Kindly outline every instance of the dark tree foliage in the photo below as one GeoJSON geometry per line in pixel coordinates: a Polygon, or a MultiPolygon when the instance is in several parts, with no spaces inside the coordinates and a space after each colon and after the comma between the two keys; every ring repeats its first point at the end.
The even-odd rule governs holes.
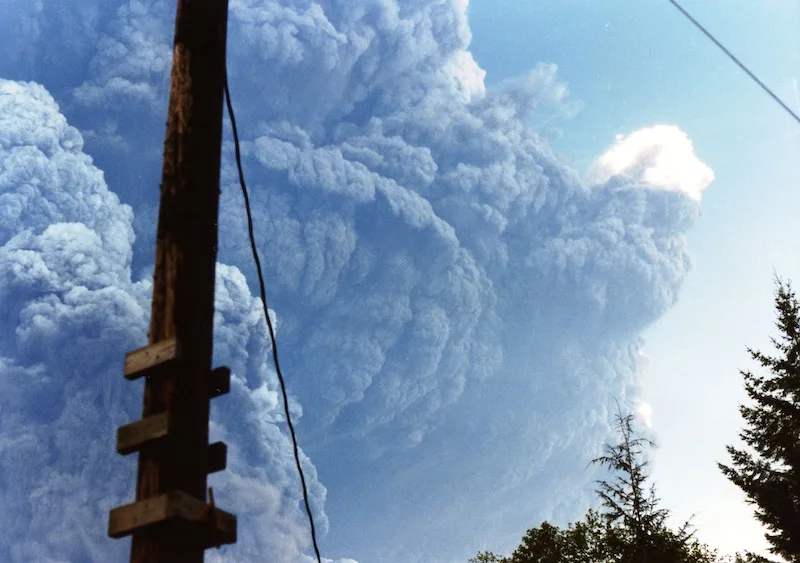
{"type": "Polygon", "coordinates": [[[644,560],[652,536],[664,527],[664,523],[669,513],[666,509],[658,508],[659,499],[655,495],[654,485],[646,488],[647,475],[645,471],[649,463],[643,459],[646,448],[655,446],[651,440],[635,435],[633,431],[633,415],[624,416],[619,412],[615,422],[621,441],[614,445],[608,444],[604,445],[604,454],[591,462],[601,464],[617,475],[610,481],[604,480],[598,481],[597,493],[606,511],[604,515],[610,524],[618,524],[617,533],[610,540],[620,544],[619,548],[631,551],[630,556],[635,560],[644,560]]]}
{"type": "Polygon", "coordinates": [[[770,544],[770,551],[794,563],[800,562],[800,306],[790,283],[777,279],[775,301],[779,337],[770,339],[775,348],[775,356],[748,349],[749,354],[764,368],[764,375],[757,375],[749,371],[742,371],[746,391],[752,404],[740,406],[740,412],[745,421],[745,427],[740,436],[749,449],[726,447],[731,459],[731,465],[718,464],[726,477],[744,491],[750,503],[754,505],[756,518],[767,527],[766,538],[770,544]]]}
{"type": "Polygon", "coordinates": [[[539,527],[529,530],[523,538],[520,545],[506,563],[580,563],[588,560],[595,561],[602,561],[606,559],[604,542],[607,532],[608,526],[604,519],[595,511],[590,510],[584,521],[569,525],[567,529],[563,530],[546,522],[539,527]]]}
{"type": "Polygon", "coordinates": [[[477,555],[469,559],[467,563],[508,563],[509,560],[507,558],[501,557],[491,552],[479,552],[477,555]]]}
{"type": "Polygon", "coordinates": [[[598,481],[597,493],[605,510],[603,515],[609,525],[605,540],[608,551],[615,555],[614,561],[622,563],[673,563],[704,560],[698,549],[692,550],[696,543],[691,541],[690,527],[688,522],[677,530],[672,530],[665,525],[670,511],[659,507],[660,499],[656,496],[654,485],[647,486],[648,475],[646,471],[649,463],[645,458],[647,449],[656,446],[652,441],[635,433],[633,427],[634,415],[618,412],[615,423],[619,438],[619,443],[605,445],[603,455],[593,460],[593,463],[603,465],[615,475],[613,479],[598,481]]]}
{"type": "MultiPolygon", "coordinates": [[[[653,486],[647,486],[645,450],[653,446],[652,442],[635,434],[633,427],[634,416],[619,413],[616,422],[620,443],[605,446],[604,454],[593,462],[606,466],[613,475],[613,480],[600,480],[596,491],[606,512],[589,511],[583,521],[569,525],[567,529],[561,529],[547,522],[528,531],[511,557],[501,557],[489,552],[480,553],[469,563],[708,563],[721,562],[715,551],[693,539],[688,522],[675,531],[665,524],[670,511],[660,508],[653,486]]],[[[731,563],[764,563],[760,561],[740,558],[731,563]]]]}
{"type": "Polygon", "coordinates": [[[728,558],[724,559],[722,563],[776,563],[762,556],[757,555],[749,552],[747,552],[743,555],[741,554],[737,554],[732,558],[728,558]]]}

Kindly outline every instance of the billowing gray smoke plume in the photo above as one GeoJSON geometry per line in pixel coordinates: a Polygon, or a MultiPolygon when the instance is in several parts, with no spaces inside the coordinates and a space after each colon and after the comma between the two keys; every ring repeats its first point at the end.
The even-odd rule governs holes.
{"type": "MultiPolygon", "coordinates": [[[[5,505],[0,513],[0,559],[7,561],[98,561],[122,559],[124,542],[112,543],[103,537],[107,510],[130,499],[136,465],[112,455],[115,427],[140,417],[142,388],[123,381],[121,369],[122,352],[144,344],[149,311],[150,281],[131,282],[130,268],[133,237],[131,209],[108,190],[102,174],[82,151],[81,133],[68,125],[44,87],[0,80],[0,207],[3,219],[0,228],[0,294],[4,330],[0,339],[0,412],[2,416],[0,447],[0,481],[5,505]]],[[[232,503],[249,524],[242,528],[237,552],[251,561],[269,550],[282,560],[293,560],[306,545],[305,529],[297,525],[300,514],[290,445],[278,426],[283,417],[277,403],[276,382],[266,366],[266,326],[243,275],[234,267],[219,265],[216,301],[216,358],[233,369],[232,391],[221,409],[215,409],[212,434],[230,443],[229,470],[218,480],[220,502],[232,503]]],[[[311,499],[320,511],[326,494],[309,463],[311,499]]],[[[317,520],[324,533],[329,525],[321,511],[317,520]]]]}
{"type": "MultiPolygon", "coordinates": [[[[231,1],[228,68],[243,139],[258,239],[311,487],[312,500],[326,556],[390,562],[463,560],[481,546],[505,547],[542,517],[572,517],[582,510],[591,477],[585,463],[606,436],[609,403],[635,399],[641,330],[672,306],[689,266],[683,235],[698,217],[700,194],[713,177],[678,128],[658,126],[621,138],[600,158],[588,181],[556,157],[535,130],[534,112],[563,106],[567,92],[553,65],[538,65],[526,75],[488,89],[470,52],[466,0],[231,1]]],[[[13,0],[0,29],[10,39],[0,46],[0,77],[44,83],[0,82],[0,312],[0,489],[5,500],[0,516],[0,560],[114,560],[122,557],[126,544],[104,539],[106,510],[132,495],[135,463],[111,455],[114,428],[139,416],[141,389],[121,380],[121,354],[144,343],[149,310],[150,272],[170,51],[173,6],[162,2],[81,2],[77,7],[40,9],[13,0]]],[[[229,470],[213,479],[219,503],[240,516],[240,542],[211,560],[298,561],[309,540],[257,301],[247,284],[255,282],[230,144],[225,142],[219,260],[218,276],[215,358],[235,371],[233,391],[214,406],[212,435],[231,445],[229,470]]]]}

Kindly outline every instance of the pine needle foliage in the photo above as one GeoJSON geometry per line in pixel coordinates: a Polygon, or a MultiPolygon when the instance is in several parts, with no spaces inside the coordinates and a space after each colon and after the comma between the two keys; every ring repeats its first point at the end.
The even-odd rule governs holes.
{"type": "MultiPolygon", "coordinates": [[[[617,443],[605,445],[602,455],[592,462],[607,467],[612,479],[598,481],[596,490],[604,511],[590,509],[583,520],[569,525],[565,530],[544,521],[538,528],[529,529],[514,553],[506,558],[490,552],[481,552],[471,559],[468,563],[714,563],[720,561],[716,551],[694,539],[688,522],[676,530],[667,525],[669,511],[661,508],[653,486],[648,484],[646,451],[654,445],[652,441],[637,434],[634,429],[634,416],[618,413],[615,421],[619,439],[617,443]]],[[[750,563],[751,560],[737,559],[734,563],[750,563]]]]}
{"type": "Polygon", "coordinates": [[[767,529],[766,538],[770,545],[770,551],[793,563],[800,563],[800,305],[790,283],[776,278],[775,304],[779,337],[770,339],[775,349],[773,356],[747,348],[750,355],[762,368],[761,372],[742,371],[745,389],[751,403],[739,408],[745,424],[740,436],[747,448],[726,447],[731,459],[731,464],[718,464],[723,474],[746,494],[749,503],[755,507],[755,516],[767,529]]]}
{"type": "Polygon", "coordinates": [[[604,466],[614,475],[613,480],[598,480],[596,492],[605,511],[603,515],[609,526],[605,540],[611,552],[618,554],[618,561],[634,563],[649,563],[686,561],[687,548],[693,535],[688,522],[675,531],[665,525],[670,511],[659,506],[661,500],[656,496],[654,484],[648,485],[648,469],[647,451],[655,446],[653,441],[636,433],[634,429],[635,418],[632,414],[624,415],[619,409],[614,423],[620,440],[615,444],[605,444],[603,454],[591,462],[604,466]]]}

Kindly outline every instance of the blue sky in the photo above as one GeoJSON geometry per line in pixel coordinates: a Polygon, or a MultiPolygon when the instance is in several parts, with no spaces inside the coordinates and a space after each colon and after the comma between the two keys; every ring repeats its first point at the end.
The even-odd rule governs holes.
{"type": "MultiPolygon", "coordinates": [[[[562,523],[580,516],[592,500],[588,461],[607,437],[615,397],[639,412],[661,445],[653,465],[660,492],[677,517],[695,515],[701,538],[726,551],[764,546],[741,496],[715,471],[725,443],[735,439],[746,345],[765,346],[771,327],[771,272],[797,278],[797,227],[793,217],[800,129],[666,2],[526,2],[468,0],[238,0],[230,4],[229,67],[262,256],[324,553],[334,562],[455,562],[483,549],[509,550],[527,528],[546,518],[562,523]]],[[[139,417],[141,389],[121,381],[121,355],[145,342],[174,7],[165,2],[84,0],[67,8],[11,0],[4,5],[0,51],[0,300],[0,492],[0,560],[121,560],[128,544],[105,539],[106,510],[132,498],[135,464],[112,454],[114,428],[139,417]]],[[[211,479],[220,505],[240,515],[240,541],[221,555],[228,561],[307,561],[309,540],[257,299],[229,138],[223,147],[215,359],[234,370],[233,392],[213,406],[211,435],[230,444],[229,469],[211,479]]],[[[752,5],[718,0],[685,4],[796,108],[799,8],[788,0],[752,5]]]]}

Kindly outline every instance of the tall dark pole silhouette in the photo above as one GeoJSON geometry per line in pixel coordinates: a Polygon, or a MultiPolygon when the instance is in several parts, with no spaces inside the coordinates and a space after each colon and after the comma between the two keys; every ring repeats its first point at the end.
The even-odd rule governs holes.
{"type": "Polygon", "coordinates": [[[122,455],[139,451],[136,502],[110,511],[109,536],[116,537],[133,536],[130,563],[202,563],[205,549],[236,541],[236,518],[214,506],[213,491],[206,502],[207,474],[226,468],[226,444],[209,444],[210,399],[229,391],[230,371],[225,368],[211,369],[221,140],[228,0],[178,0],[157,236],[149,345],[126,355],[125,377],[129,379],[145,378],[142,420],[119,428],[116,448],[122,455]]]}

